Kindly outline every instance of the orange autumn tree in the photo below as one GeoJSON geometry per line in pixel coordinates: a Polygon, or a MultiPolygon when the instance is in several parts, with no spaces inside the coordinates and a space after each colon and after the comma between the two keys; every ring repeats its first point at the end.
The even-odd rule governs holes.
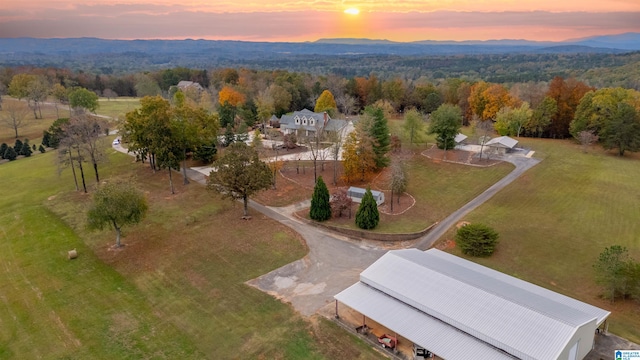
{"type": "Polygon", "coordinates": [[[219,93],[219,102],[221,106],[227,104],[236,107],[241,104],[245,102],[245,96],[241,93],[235,90],[229,86],[224,86],[219,93]]]}
{"type": "Polygon", "coordinates": [[[558,76],[551,81],[546,96],[556,101],[557,105],[557,111],[551,118],[551,123],[548,128],[547,136],[554,138],[565,138],[570,136],[570,124],[574,117],[577,108],[583,96],[588,92],[595,89],[578,80],[571,78],[565,81],[562,77],[558,76]]]}
{"type": "Polygon", "coordinates": [[[504,86],[497,84],[493,84],[480,81],[472,86],[469,98],[469,105],[471,108],[472,112],[484,121],[489,120],[494,120],[499,110],[505,107],[515,107],[519,106],[520,101],[509,94],[508,90],[504,86]]]}
{"type": "Polygon", "coordinates": [[[504,86],[497,84],[493,84],[484,91],[484,97],[486,98],[487,102],[483,112],[482,116],[483,120],[494,119],[494,121],[499,110],[506,107],[516,107],[520,105],[518,100],[510,95],[508,91],[504,86]]]}

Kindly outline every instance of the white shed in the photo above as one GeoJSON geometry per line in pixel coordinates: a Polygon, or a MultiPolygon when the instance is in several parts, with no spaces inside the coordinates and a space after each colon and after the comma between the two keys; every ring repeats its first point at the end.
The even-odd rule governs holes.
{"type": "MultiPolygon", "coordinates": [[[[350,187],[347,194],[354,201],[352,202],[361,203],[363,197],[366,191],[366,189],[355,187],[350,187]]],[[[384,197],[384,193],[376,190],[371,190],[371,192],[377,205],[381,205],[385,201],[384,197]]]]}

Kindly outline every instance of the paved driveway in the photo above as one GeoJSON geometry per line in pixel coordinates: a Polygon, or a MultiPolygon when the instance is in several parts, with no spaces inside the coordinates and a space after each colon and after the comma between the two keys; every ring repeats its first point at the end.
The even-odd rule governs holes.
{"type": "Polygon", "coordinates": [[[304,223],[292,216],[293,212],[309,206],[307,202],[284,208],[277,208],[267,207],[251,202],[252,208],[290,227],[299,233],[305,240],[309,248],[309,253],[303,258],[250,281],[247,283],[284,301],[292,304],[295,309],[305,316],[310,316],[316,313],[327,304],[334,301],[333,296],[358,281],[360,272],[370,265],[387,251],[363,242],[351,241],[338,235],[326,232],[320,229],[304,223]]]}

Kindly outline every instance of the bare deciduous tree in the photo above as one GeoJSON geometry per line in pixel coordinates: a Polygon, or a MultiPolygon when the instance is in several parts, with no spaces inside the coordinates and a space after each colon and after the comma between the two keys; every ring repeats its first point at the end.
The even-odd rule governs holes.
{"type": "Polygon", "coordinates": [[[337,96],[335,99],[338,106],[341,112],[346,115],[352,115],[356,107],[356,99],[350,95],[342,94],[337,96]]]}
{"type": "Polygon", "coordinates": [[[68,142],[77,148],[78,156],[81,157],[87,156],[93,167],[97,183],[99,180],[98,164],[104,160],[104,148],[106,147],[101,136],[104,132],[106,125],[103,120],[89,115],[81,115],[70,119],[69,123],[65,125],[64,132],[68,142]]]}
{"type": "Polygon", "coordinates": [[[13,130],[15,134],[15,138],[19,137],[18,129],[24,127],[26,124],[25,120],[30,110],[24,106],[23,107],[23,103],[16,101],[12,101],[5,104],[2,116],[0,118],[4,126],[13,130]]]}
{"type": "Polygon", "coordinates": [[[397,199],[398,205],[400,202],[400,195],[405,192],[407,187],[408,177],[406,169],[402,162],[394,162],[391,167],[391,195],[390,208],[393,213],[393,204],[394,194],[397,194],[397,199]]]}
{"type": "Polygon", "coordinates": [[[585,154],[587,152],[587,148],[594,143],[598,141],[599,137],[592,131],[585,130],[578,133],[578,139],[580,142],[582,146],[582,150],[585,154]]]}

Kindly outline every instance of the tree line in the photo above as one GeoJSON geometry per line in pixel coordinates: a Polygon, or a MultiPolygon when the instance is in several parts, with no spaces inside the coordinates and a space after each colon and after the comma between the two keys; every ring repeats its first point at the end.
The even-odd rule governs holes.
{"type": "MultiPolygon", "coordinates": [[[[398,77],[382,80],[372,73],[368,76],[347,78],[334,75],[317,76],[306,73],[294,73],[283,70],[272,71],[226,68],[212,71],[176,68],[136,75],[135,94],[139,96],[161,96],[170,100],[178,90],[177,83],[185,80],[199,83],[203,88],[194,86],[181,89],[186,99],[209,112],[217,113],[221,128],[229,135],[246,132],[248,127],[267,123],[269,118],[305,108],[312,108],[324,91],[329,91],[336,104],[336,112],[346,117],[363,113],[368,106],[380,107],[388,116],[405,113],[413,108],[423,115],[430,115],[443,104],[455,105],[462,111],[462,125],[490,123],[500,135],[583,139],[582,131],[591,132],[606,148],[617,148],[622,156],[625,151],[634,151],[638,148],[637,131],[638,102],[636,89],[608,88],[597,89],[580,80],[556,76],[549,82],[514,83],[510,85],[457,78],[448,78],[433,82],[424,79],[412,80],[398,77]],[[586,103],[594,99],[615,104],[625,103],[616,115],[610,109],[604,113],[598,102],[589,108],[598,113],[599,121],[586,121],[589,105],[581,105],[583,98],[586,103]]],[[[38,117],[39,105],[48,95],[57,104],[68,104],[72,107],[85,107],[92,102],[90,89],[74,85],[68,88],[64,83],[75,84],[68,72],[50,74],[39,68],[40,73],[18,73],[9,79],[7,89],[9,94],[19,99],[26,98],[33,109],[34,117],[38,117]]],[[[98,83],[104,85],[109,82],[97,75],[90,85],[95,89],[98,83]]],[[[78,76],[89,82],[90,78],[78,76]]]]}

